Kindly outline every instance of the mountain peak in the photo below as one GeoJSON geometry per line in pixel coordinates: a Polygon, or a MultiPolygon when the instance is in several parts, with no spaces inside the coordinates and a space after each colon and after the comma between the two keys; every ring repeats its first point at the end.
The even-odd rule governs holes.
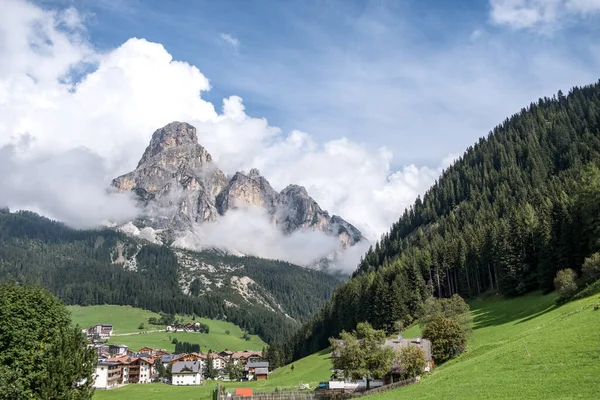
{"type": "MultiPolygon", "coordinates": [[[[184,122],[174,121],[155,131],[152,136],[150,143],[146,149],[138,165],[138,167],[151,159],[158,154],[170,149],[181,147],[201,147],[198,143],[196,128],[189,124],[184,122]]],[[[207,154],[208,161],[211,162],[212,158],[207,154]]]]}
{"type": "Polygon", "coordinates": [[[261,177],[260,172],[257,168],[253,168],[249,171],[248,176],[248,177],[253,178],[261,177]]]}

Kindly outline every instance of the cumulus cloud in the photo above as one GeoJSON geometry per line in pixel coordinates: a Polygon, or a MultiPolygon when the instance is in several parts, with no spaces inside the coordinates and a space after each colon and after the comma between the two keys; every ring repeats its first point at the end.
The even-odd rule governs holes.
{"type": "Polygon", "coordinates": [[[83,148],[76,148],[64,152],[23,159],[18,155],[22,148],[10,145],[0,148],[0,204],[34,211],[51,218],[59,220],[77,228],[92,228],[112,222],[124,222],[135,218],[139,212],[130,194],[120,193],[109,194],[105,189],[106,169],[103,160],[95,154],[83,148]]]}
{"type": "Polygon", "coordinates": [[[491,12],[491,21],[497,24],[509,26],[516,29],[533,28],[541,28],[547,30],[552,30],[565,20],[572,17],[584,17],[588,15],[600,12],[600,0],[490,0],[491,12]]]}
{"type": "Polygon", "coordinates": [[[231,46],[236,50],[237,50],[240,44],[240,40],[236,38],[230,34],[226,33],[221,33],[220,36],[221,40],[231,46]]]}
{"type": "MultiPolygon", "coordinates": [[[[211,88],[209,81],[195,66],[174,59],[161,44],[133,38],[114,49],[104,52],[96,51],[85,39],[85,20],[73,9],[61,12],[47,11],[28,3],[10,0],[4,2],[0,25],[0,144],[3,153],[0,202],[15,208],[32,209],[79,227],[88,227],[106,220],[123,220],[136,215],[132,200],[126,196],[107,195],[105,191],[111,178],[133,169],[155,129],[175,120],[191,122],[197,128],[200,141],[214,157],[218,165],[228,173],[258,167],[277,190],[291,183],[302,184],[322,207],[356,225],[370,241],[377,239],[416,197],[432,183],[445,165],[434,168],[408,165],[399,170],[392,170],[392,154],[384,148],[372,151],[363,144],[343,138],[320,143],[308,133],[297,131],[284,133],[265,119],[248,116],[241,97],[232,96],[224,100],[220,112],[200,95],[211,88]]],[[[226,246],[242,252],[303,263],[309,249],[311,259],[329,254],[338,244],[316,232],[302,232],[289,236],[280,234],[261,213],[247,211],[230,213],[217,224],[200,226],[189,240],[201,238],[205,245],[226,246]]],[[[340,258],[340,266],[353,265],[365,249],[357,247],[340,258]]]]}

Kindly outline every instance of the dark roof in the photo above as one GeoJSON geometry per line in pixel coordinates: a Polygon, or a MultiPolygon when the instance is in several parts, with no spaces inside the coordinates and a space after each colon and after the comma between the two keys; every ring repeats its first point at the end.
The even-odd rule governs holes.
{"type": "Polygon", "coordinates": [[[263,361],[259,361],[261,362],[249,362],[246,364],[246,368],[268,368],[269,366],[269,362],[263,361]]]}
{"type": "Polygon", "coordinates": [[[430,361],[432,358],[431,346],[431,342],[427,339],[419,338],[415,338],[411,339],[386,339],[384,346],[392,348],[396,350],[400,350],[401,348],[408,347],[412,345],[420,346],[424,353],[426,361],[430,361]]]}
{"type": "Polygon", "coordinates": [[[179,358],[184,355],[180,354],[169,354],[167,355],[163,355],[161,358],[161,362],[165,363],[179,358]]]}
{"type": "Polygon", "coordinates": [[[178,361],[174,363],[173,364],[172,369],[172,373],[199,373],[200,371],[200,362],[198,361],[178,361]]]}
{"type": "Polygon", "coordinates": [[[119,365],[122,363],[118,361],[98,360],[98,365],[102,365],[111,366],[119,365]]]}

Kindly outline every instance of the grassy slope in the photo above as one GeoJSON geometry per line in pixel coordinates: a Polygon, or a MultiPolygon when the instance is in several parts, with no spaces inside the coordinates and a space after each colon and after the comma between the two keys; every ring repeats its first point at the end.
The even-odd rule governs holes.
{"type": "MultiPolygon", "coordinates": [[[[161,326],[148,325],[147,321],[150,316],[158,317],[158,314],[149,311],[126,306],[103,305],[86,307],[76,306],[69,306],[72,316],[73,322],[85,327],[100,323],[113,323],[114,334],[125,333],[137,333],[133,335],[111,337],[108,343],[128,345],[132,350],[137,350],[145,346],[163,348],[169,351],[174,351],[175,345],[171,343],[172,338],[193,343],[199,343],[203,352],[207,352],[210,349],[217,352],[225,349],[236,350],[261,350],[265,344],[258,336],[252,336],[250,341],[241,340],[242,331],[237,325],[224,321],[219,321],[196,317],[196,321],[207,324],[210,328],[210,334],[192,333],[171,333],[161,332],[139,333],[139,323],[144,322],[146,329],[153,330],[165,328],[161,326]],[[231,331],[228,336],[225,331],[231,331]]],[[[192,321],[187,316],[187,320],[192,321]]]]}
{"type": "Polygon", "coordinates": [[[576,301],[557,308],[554,304],[554,296],[531,295],[506,301],[496,299],[474,302],[472,306],[475,317],[475,330],[467,352],[458,358],[438,368],[420,383],[368,398],[375,400],[408,399],[416,398],[423,399],[563,399],[574,398],[589,399],[600,398],[600,311],[593,311],[593,305],[600,303],[599,295],[576,301]]]}

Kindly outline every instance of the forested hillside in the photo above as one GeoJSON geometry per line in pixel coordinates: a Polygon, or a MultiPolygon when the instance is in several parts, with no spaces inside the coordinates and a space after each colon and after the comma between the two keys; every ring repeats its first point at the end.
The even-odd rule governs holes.
{"type": "Polygon", "coordinates": [[[111,229],[95,230],[74,230],[62,224],[29,212],[12,213],[7,210],[0,210],[0,281],[14,281],[25,284],[38,284],[48,288],[67,304],[80,305],[112,304],[125,305],[174,314],[193,314],[210,318],[224,318],[268,341],[282,337],[296,329],[299,322],[305,321],[314,315],[331,295],[339,281],[330,275],[283,262],[250,257],[238,257],[211,251],[196,253],[138,241],[111,229]],[[239,277],[247,277],[246,286],[237,287],[233,285],[239,277]]]}
{"type": "Polygon", "coordinates": [[[407,325],[415,318],[424,299],[430,296],[449,296],[456,293],[468,298],[490,290],[509,296],[517,296],[539,288],[546,292],[553,291],[553,279],[559,269],[570,268],[579,271],[584,258],[600,249],[600,82],[594,85],[572,89],[566,97],[560,92],[552,98],[543,98],[505,121],[463,154],[422,197],[416,201],[364,257],[350,281],[335,292],[332,299],[312,322],[304,326],[292,341],[283,347],[276,346],[271,350],[285,361],[298,358],[327,346],[329,337],[335,336],[343,329],[350,330],[360,321],[368,321],[375,327],[391,330],[394,321],[401,320],[407,325]]]}

